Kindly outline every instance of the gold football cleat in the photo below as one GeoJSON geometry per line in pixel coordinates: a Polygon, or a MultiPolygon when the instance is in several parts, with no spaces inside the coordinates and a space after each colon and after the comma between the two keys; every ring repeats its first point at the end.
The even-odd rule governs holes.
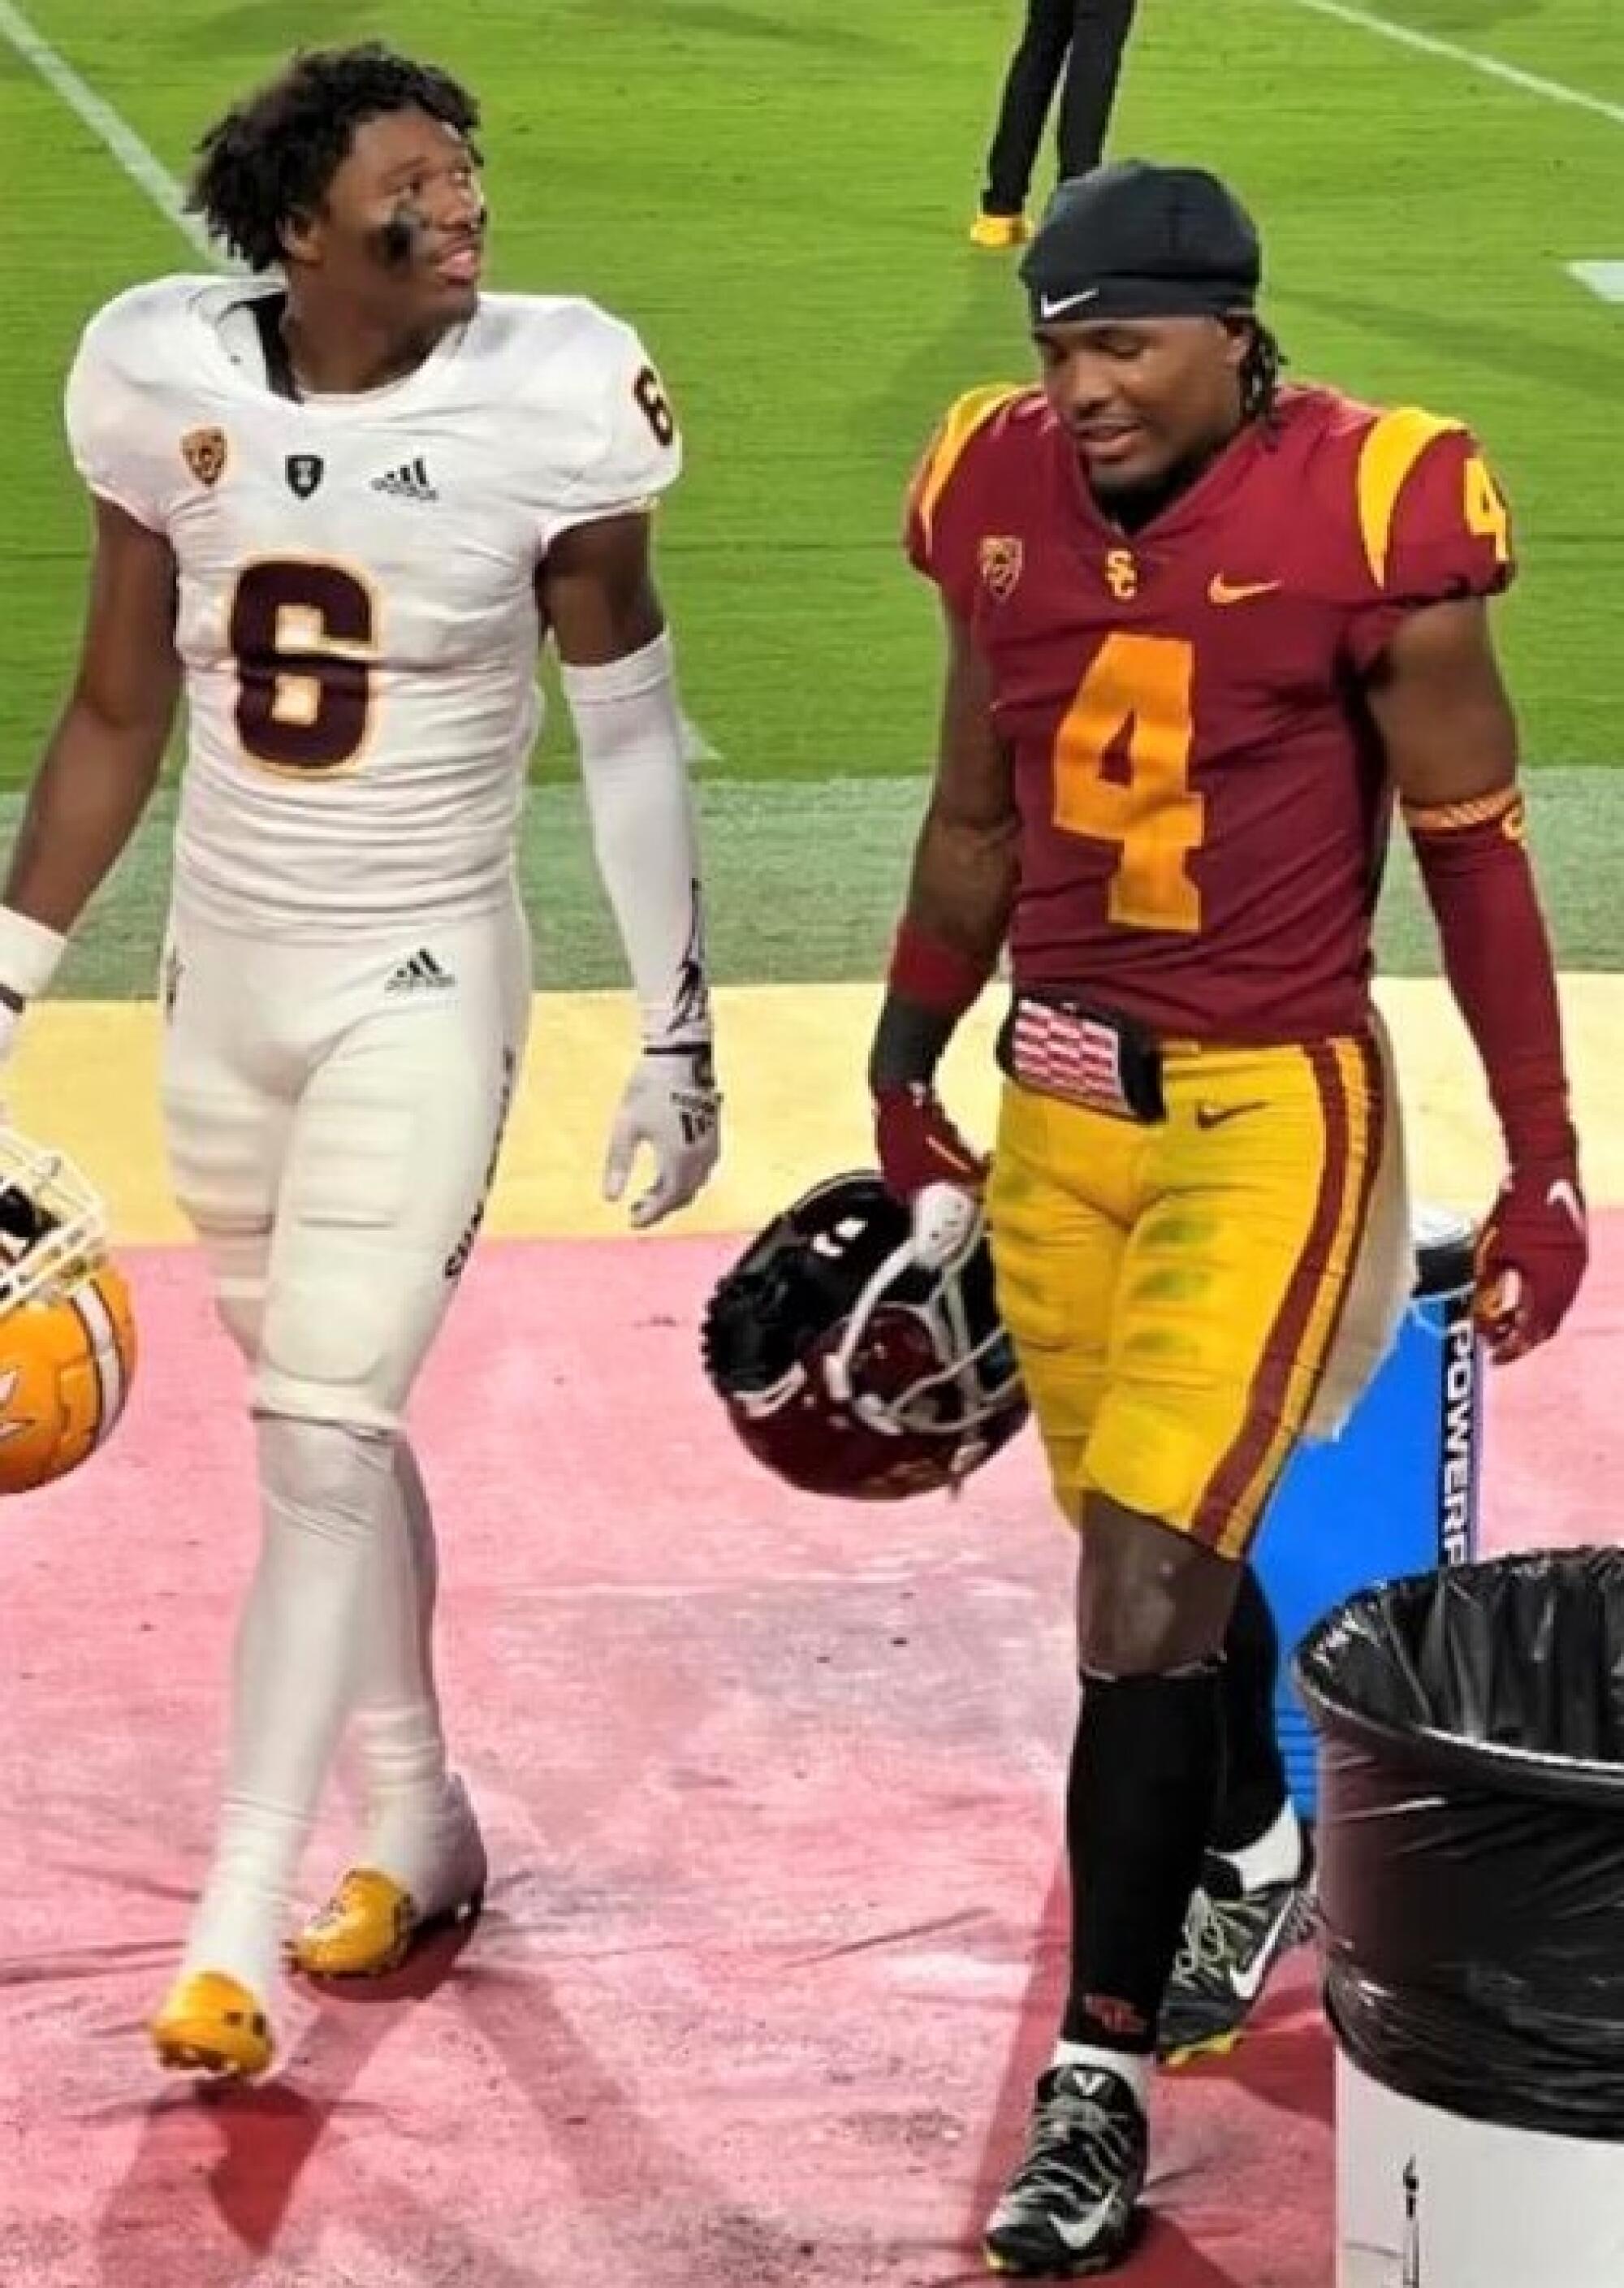
{"type": "Polygon", "coordinates": [[[419,1914],[411,1894],[392,1878],[376,1868],[354,1868],[344,1874],[328,1903],[312,1918],[288,1947],[290,1966],[308,1975],[323,1978],[381,1977],[401,1966],[418,1939],[448,1925],[475,1919],[482,1904],[482,1887],[473,1888],[450,1905],[424,1917],[419,1914]]]}
{"type": "Polygon", "coordinates": [[[971,225],[969,235],[972,244],[989,250],[1007,250],[1024,245],[1033,236],[1033,226],[1024,214],[1006,215],[980,212],[971,225]]]}
{"type": "Polygon", "coordinates": [[[220,1972],[204,1971],[187,1974],[178,1980],[150,2023],[149,2030],[160,2065],[167,2070],[248,2080],[264,2075],[272,2064],[275,2048],[268,2019],[251,1990],[234,1977],[220,1972]]]}

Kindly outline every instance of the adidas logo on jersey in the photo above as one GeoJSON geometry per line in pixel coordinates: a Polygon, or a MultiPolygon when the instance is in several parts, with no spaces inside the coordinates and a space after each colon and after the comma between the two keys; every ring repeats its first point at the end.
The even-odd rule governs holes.
{"type": "Polygon", "coordinates": [[[372,480],[371,489],[395,498],[420,502],[438,501],[439,494],[430,478],[424,458],[419,457],[372,480]]]}
{"type": "Polygon", "coordinates": [[[389,995],[451,989],[456,985],[456,978],[444,969],[431,951],[421,949],[398,967],[387,980],[384,989],[389,995]]]}

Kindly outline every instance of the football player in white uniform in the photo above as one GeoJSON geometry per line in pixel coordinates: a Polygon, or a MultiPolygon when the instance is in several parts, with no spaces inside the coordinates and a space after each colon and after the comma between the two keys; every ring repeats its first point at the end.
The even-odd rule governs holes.
{"type": "Polygon", "coordinates": [[[10,1017],[48,985],[68,932],[133,830],[157,776],[182,687],[189,720],[164,967],[164,1109],[175,1188],[208,1254],[221,1315],[248,1359],[263,1513],[262,1550],[236,1640],[225,1799],[218,1847],[176,1980],[151,2028],[163,2063],[251,2076],[273,2055],[270,2014],[299,1855],[346,1718],[353,1722],[368,1794],[364,1846],[328,1908],[293,1941],[294,1959],[313,1972],[377,1971],[397,1962],[418,1928],[477,1902],[486,1862],[473,1811],[447,1762],[430,1660],[434,1533],[401,1412],[476,1235],[525,1042],[531,965],[515,878],[516,828],[538,715],[536,653],[551,630],[578,738],[595,849],[638,995],[642,1045],[611,1134],[604,1189],[618,1199],[645,1148],[654,1173],[630,1215],[647,1226],[694,1197],[718,1153],[695,830],[669,640],[651,570],[650,507],[678,474],[681,445],[668,396],[636,333],[586,300],[479,293],[486,219],[471,97],[442,73],[373,46],[301,55],[204,138],[193,203],[253,275],[168,278],[121,295],[89,323],[66,389],[67,429],[96,516],[87,630],[75,684],[36,775],[0,909],[0,1009],[10,1017]]]}

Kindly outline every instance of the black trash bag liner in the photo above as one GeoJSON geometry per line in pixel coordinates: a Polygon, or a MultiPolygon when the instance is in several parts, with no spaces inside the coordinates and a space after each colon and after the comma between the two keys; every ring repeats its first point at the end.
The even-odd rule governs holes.
{"type": "Polygon", "coordinates": [[[1350,2060],[1382,2085],[1458,2116],[1571,2137],[1624,2140],[1624,1549],[1534,1553],[1391,1582],[1353,1597],[1311,1630],[1293,1663],[1297,1684],[1319,1736],[1319,1889],[1328,2015],[1350,2060]]]}

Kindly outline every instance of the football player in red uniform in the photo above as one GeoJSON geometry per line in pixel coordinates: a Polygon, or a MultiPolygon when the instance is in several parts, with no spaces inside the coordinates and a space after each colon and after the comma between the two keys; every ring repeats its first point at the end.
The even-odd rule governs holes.
{"type": "Polygon", "coordinates": [[[919,468],[907,512],[908,554],[941,592],[947,634],[942,743],[870,1060],[881,1167],[896,1194],[985,1175],[933,1092],[940,1052],[1008,943],[1013,996],[998,1048],[1007,1083],[986,1189],[999,1292],[1064,1512],[1080,1529],[1080,1707],[1066,1809],[1073,1888],[1071,1979],[1057,2048],[1037,2089],[1029,2147],[986,2230],[988,2262],[1007,2273],[1108,2270],[1129,2243],[1145,2165],[1145,2095],[1153,2055],[1231,2039],[1279,1952],[1307,1927],[1307,1863],[1273,1736],[1270,1696],[1279,1648],[1246,1552],[1293,1445],[1343,1419],[1389,1343],[1414,1276],[1397,1095],[1370,986],[1372,925],[1391,806],[1402,809],[1437,918],[1448,980],[1480,1053],[1509,1166],[1478,1245],[1477,1315],[1493,1357],[1512,1359],[1555,1332],[1583,1275],[1587,1240],[1552,961],[1525,848],[1516,727],[1492,646],[1486,602],[1513,575],[1508,510],[1477,443],[1459,422],[1277,383],[1278,351],[1254,312],[1262,262],[1255,227],[1229,190],[1204,171],[1129,163],[1062,185],[1022,264],[1042,385],[978,392],[952,408],[919,468]]]}

